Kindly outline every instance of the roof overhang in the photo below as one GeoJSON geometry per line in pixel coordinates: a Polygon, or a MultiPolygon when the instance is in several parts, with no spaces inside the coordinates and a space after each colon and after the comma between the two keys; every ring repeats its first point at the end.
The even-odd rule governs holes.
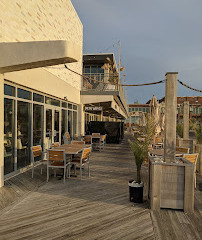
{"type": "Polygon", "coordinates": [[[44,41],[22,42],[14,42],[0,43],[0,54],[1,52],[0,61],[0,73],[3,73],[23,70],[42,67],[61,64],[68,63],[76,62],[80,59],[81,50],[79,46],[70,42],[63,40],[57,40],[53,41],[44,41]]]}
{"type": "Polygon", "coordinates": [[[127,116],[126,114],[122,109],[120,105],[115,101],[114,96],[106,95],[105,96],[101,95],[81,95],[81,102],[86,106],[102,106],[103,108],[103,115],[106,116],[112,116],[120,119],[124,119],[128,117],[127,116]]]}

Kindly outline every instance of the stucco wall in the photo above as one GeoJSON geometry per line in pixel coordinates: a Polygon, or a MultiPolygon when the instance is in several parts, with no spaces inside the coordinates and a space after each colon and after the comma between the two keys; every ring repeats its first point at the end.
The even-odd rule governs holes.
{"type": "MultiPolygon", "coordinates": [[[[45,0],[14,0],[10,1],[6,0],[0,0],[0,42],[15,42],[36,41],[59,40],[68,40],[80,46],[81,55],[78,63],[74,63],[68,64],[68,67],[82,74],[82,59],[83,37],[83,26],[70,0],[59,0],[55,1],[45,0]]],[[[57,69],[49,68],[45,68],[45,70],[50,72],[79,90],[81,86],[81,77],[74,74],[63,68],[63,66],[59,65],[54,67],[57,69]]]]}

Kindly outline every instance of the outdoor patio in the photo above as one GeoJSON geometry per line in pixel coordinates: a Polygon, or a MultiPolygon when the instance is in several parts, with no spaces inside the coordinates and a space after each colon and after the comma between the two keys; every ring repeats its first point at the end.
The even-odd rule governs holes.
{"type": "Polygon", "coordinates": [[[87,178],[87,171],[80,182],[79,176],[66,179],[66,183],[51,176],[49,182],[46,184],[46,171],[41,176],[37,170],[34,179],[31,178],[31,171],[28,171],[13,178],[7,181],[4,188],[0,189],[0,239],[30,239],[69,239],[67,240],[76,239],[139,239],[201,239],[202,233],[201,217],[202,205],[202,194],[199,190],[195,192],[195,210],[194,214],[187,214],[181,211],[167,210],[162,210],[159,212],[153,212],[149,209],[149,205],[147,199],[147,187],[148,181],[147,176],[148,170],[145,164],[142,169],[143,179],[145,183],[144,194],[145,200],[143,204],[135,204],[129,201],[128,184],[128,180],[134,179],[135,173],[135,163],[127,141],[130,135],[127,135],[121,144],[116,144],[106,145],[104,152],[93,152],[90,159],[91,165],[91,177],[87,178]]]}

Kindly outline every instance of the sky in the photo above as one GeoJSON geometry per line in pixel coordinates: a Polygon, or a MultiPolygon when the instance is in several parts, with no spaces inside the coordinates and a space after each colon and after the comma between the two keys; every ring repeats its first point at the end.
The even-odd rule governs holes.
{"type": "MultiPolygon", "coordinates": [[[[166,72],[179,72],[178,79],[194,88],[202,90],[202,0],[106,0],[71,0],[83,25],[84,33],[84,43],[83,52],[88,53],[113,52],[118,63],[118,43],[120,40],[121,46],[121,64],[125,66],[126,84],[135,84],[159,81],[165,79],[166,72]]],[[[156,85],[141,87],[127,87],[128,102],[132,104],[135,100],[143,103],[147,102],[155,94],[158,99],[165,96],[165,83],[156,85]]],[[[202,94],[186,88],[178,83],[178,96],[202,96],[202,94]]]]}

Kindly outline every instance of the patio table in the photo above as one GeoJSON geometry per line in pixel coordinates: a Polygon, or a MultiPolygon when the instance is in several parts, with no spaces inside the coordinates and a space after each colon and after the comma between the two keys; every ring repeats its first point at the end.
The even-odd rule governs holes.
{"type": "MultiPolygon", "coordinates": [[[[163,156],[164,154],[164,150],[162,147],[161,149],[157,149],[149,150],[149,153],[153,155],[159,156],[163,156]]],[[[176,157],[180,157],[183,156],[184,153],[179,151],[176,151],[176,157]]]]}
{"type": "Polygon", "coordinates": [[[78,154],[80,152],[85,148],[90,147],[90,145],[86,144],[65,144],[61,145],[53,149],[62,150],[64,149],[65,150],[65,154],[74,155],[74,154],[78,154]]]}

